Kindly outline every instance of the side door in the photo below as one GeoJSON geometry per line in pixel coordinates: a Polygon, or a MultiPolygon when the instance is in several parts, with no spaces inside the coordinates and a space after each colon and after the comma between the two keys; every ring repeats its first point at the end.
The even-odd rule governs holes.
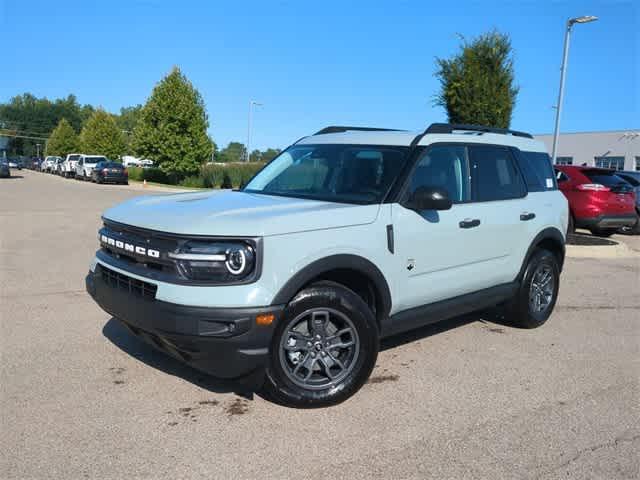
{"type": "Polygon", "coordinates": [[[515,279],[521,267],[523,259],[522,250],[531,238],[529,231],[538,220],[540,213],[529,199],[526,185],[513,153],[509,147],[483,144],[470,144],[468,149],[471,179],[471,199],[474,213],[481,222],[477,230],[477,243],[472,245],[478,260],[475,267],[482,280],[482,285],[478,285],[479,289],[487,288],[511,282],[515,279]]]}
{"type": "Polygon", "coordinates": [[[471,191],[467,150],[463,144],[438,144],[427,147],[417,160],[398,203],[392,204],[392,219],[396,259],[397,299],[394,303],[394,312],[427,304],[473,291],[477,282],[475,278],[468,274],[471,270],[471,265],[478,260],[471,246],[477,241],[477,228],[462,228],[460,223],[475,217],[474,206],[470,203],[471,191]],[[406,201],[419,187],[438,187],[446,190],[453,204],[450,210],[431,210],[417,211],[405,207],[406,201]]]}
{"type": "Polygon", "coordinates": [[[455,297],[512,281],[520,268],[520,262],[516,260],[519,243],[527,225],[519,219],[525,207],[526,188],[508,148],[483,145],[443,144],[429,146],[419,158],[409,179],[407,188],[399,204],[393,204],[392,216],[397,250],[399,294],[394,310],[403,310],[455,297]],[[401,205],[419,186],[442,187],[448,192],[453,204],[449,211],[413,211],[401,205]]]}
{"type": "Polygon", "coordinates": [[[76,176],[78,177],[82,177],[83,175],[83,170],[84,158],[82,157],[80,157],[76,165],[76,176]]]}

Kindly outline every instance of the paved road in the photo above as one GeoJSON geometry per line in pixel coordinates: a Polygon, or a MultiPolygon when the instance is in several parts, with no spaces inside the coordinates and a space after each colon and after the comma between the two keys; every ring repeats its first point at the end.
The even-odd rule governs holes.
{"type": "Polygon", "coordinates": [[[83,279],[94,251],[100,211],[114,203],[140,193],[140,188],[92,185],[25,171],[20,178],[0,181],[0,479],[155,478],[385,478],[456,478],[607,479],[640,477],[640,263],[637,257],[612,260],[568,259],[558,307],[548,324],[536,331],[524,331],[489,322],[476,315],[430,327],[386,343],[370,383],[352,400],[331,409],[304,411],[275,406],[256,396],[248,400],[233,393],[233,386],[213,381],[156,352],[128,335],[84,293],[83,279]]]}

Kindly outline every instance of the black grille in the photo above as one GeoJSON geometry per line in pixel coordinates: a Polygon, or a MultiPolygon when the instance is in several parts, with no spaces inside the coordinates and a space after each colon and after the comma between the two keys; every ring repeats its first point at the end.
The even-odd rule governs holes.
{"type": "Polygon", "coordinates": [[[99,265],[102,280],[113,288],[117,288],[143,298],[150,299],[155,299],[156,296],[157,286],[153,284],[130,277],[100,265],[99,265]]]}

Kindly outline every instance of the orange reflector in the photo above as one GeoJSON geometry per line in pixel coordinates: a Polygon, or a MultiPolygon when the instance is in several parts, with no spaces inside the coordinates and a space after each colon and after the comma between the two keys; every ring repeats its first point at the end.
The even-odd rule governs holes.
{"type": "Polygon", "coordinates": [[[275,319],[275,315],[273,314],[261,314],[256,316],[256,324],[258,325],[267,326],[272,324],[275,319]]]}

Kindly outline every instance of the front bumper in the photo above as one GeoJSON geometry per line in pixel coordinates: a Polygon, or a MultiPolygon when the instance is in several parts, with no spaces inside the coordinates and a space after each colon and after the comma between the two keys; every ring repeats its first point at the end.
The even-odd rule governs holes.
{"type": "Polygon", "coordinates": [[[127,182],[128,180],[128,176],[126,175],[114,175],[110,174],[106,175],[102,174],[103,175],[97,175],[97,178],[104,182],[109,182],[118,183],[127,182]]]}
{"type": "Polygon", "coordinates": [[[240,378],[264,369],[268,361],[270,344],[274,328],[282,312],[283,306],[240,308],[220,308],[185,306],[156,300],[153,295],[140,286],[143,282],[129,283],[124,275],[112,276],[109,270],[99,264],[86,276],[86,289],[101,308],[119,320],[134,334],[156,348],[199,370],[220,378],[240,378]],[[269,326],[256,325],[256,315],[274,313],[275,319],[269,326]]]}
{"type": "Polygon", "coordinates": [[[630,213],[628,214],[622,214],[614,215],[606,214],[590,218],[576,218],[576,226],[579,227],[589,229],[615,229],[628,226],[633,226],[638,220],[638,216],[634,213],[630,213]]]}

